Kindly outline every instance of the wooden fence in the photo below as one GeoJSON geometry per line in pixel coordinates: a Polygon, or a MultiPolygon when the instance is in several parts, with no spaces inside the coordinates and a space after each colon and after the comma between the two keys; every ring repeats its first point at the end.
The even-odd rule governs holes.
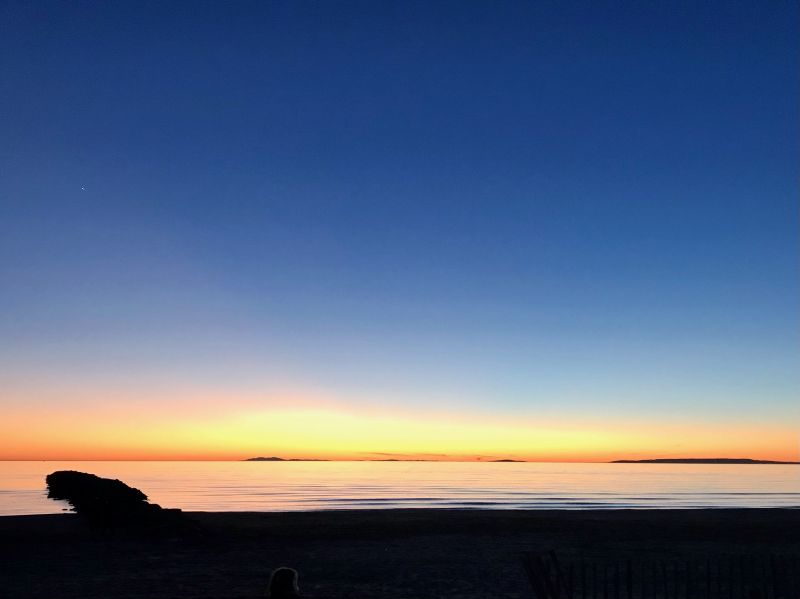
{"type": "Polygon", "coordinates": [[[658,560],[596,561],[561,559],[553,552],[545,553],[527,553],[523,555],[523,564],[533,590],[535,599],[800,599],[800,556],[772,555],[735,556],[688,560],[658,560]]]}

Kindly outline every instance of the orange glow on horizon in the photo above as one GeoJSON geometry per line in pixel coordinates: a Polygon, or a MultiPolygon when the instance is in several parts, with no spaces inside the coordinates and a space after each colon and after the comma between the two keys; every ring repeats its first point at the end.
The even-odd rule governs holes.
{"type": "Polygon", "coordinates": [[[265,409],[250,403],[225,408],[213,402],[156,408],[148,406],[113,407],[101,404],[59,409],[23,408],[7,411],[0,425],[0,460],[238,460],[258,456],[276,456],[284,458],[344,460],[413,459],[457,461],[488,461],[498,459],[533,461],[596,462],[624,459],[706,457],[748,458],[793,461],[796,432],[785,426],[716,426],[634,423],[573,423],[494,418],[465,415],[392,413],[375,411],[356,412],[320,402],[309,401],[299,408],[285,404],[265,409]]]}

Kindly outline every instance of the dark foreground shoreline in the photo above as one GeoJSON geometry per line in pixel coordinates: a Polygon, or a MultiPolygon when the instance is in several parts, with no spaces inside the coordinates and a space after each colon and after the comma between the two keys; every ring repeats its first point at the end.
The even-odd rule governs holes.
{"type": "Polygon", "coordinates": [[[525,551],[556,550],[561,556],[594,559],[703,559],[719,555],[800,554],[800,509],[584,510],[531,510],[517,511],[404,509],[380,510],[272,513],[187,513],[206,534],[196,538],[146,538],[122,534],[103,534],[86,529],[75,515],[0,516],[0,575],[3,596],[18,598],[190,598],[262,598],[270,570],[282,564],[300,570],[302,591],[310,598],[515,598],[532,597],[518,557],[525,551]]]}

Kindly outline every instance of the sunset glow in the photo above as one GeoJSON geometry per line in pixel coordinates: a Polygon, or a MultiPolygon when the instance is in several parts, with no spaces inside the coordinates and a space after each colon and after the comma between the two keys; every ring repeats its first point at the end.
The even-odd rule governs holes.
{"type": "Polygon", "coordinates": [[[150,4],[18,2],[0,12],[11,23],[4,31],[0,144],[0,420],[0,459],[242,459],[260,455],[286,458],[593,461],[670,456],[800,460],[800,281],[798,274],[798,144],[796,6],[752,3],[581,5],[525,3],[363,3],[150,4]]]}
{"type": "Polygon", "coordinates": [[[485,0],[385,1],[8,0],[0,6],[0,557],[6,575],[0,593],[16,599],[201,599],[209,597],[448,599],[503,597],[787,597],[798,588],[800,501],[800,2],[666,0],[662,2],[485,0]]]}
{"type": "Polygon", "coordinates": [[[468,461],[507,459],[534,461],[602,461],[656,457],[754,457],[759,459],[792,460],[796,434],[791,426],[762,425],[658,424],[632,421],[622,422],[538,421],[533,418],[505,419],[484,414],[452,416],[438,412],[395,413],[375,411],[367,413],[329,407],[259,409],[246,405],[238,408],[228,403],[225,412],[210,404],[195,410],[185,405],[146,410],[97,405],[65,409],[20,409],[6,413],[0,427],[0,435],[4,440],[2,459],[55,459],[237,460],[258,456],[278,456],[284,458],[351,460],[409,459],[468,461]]]}

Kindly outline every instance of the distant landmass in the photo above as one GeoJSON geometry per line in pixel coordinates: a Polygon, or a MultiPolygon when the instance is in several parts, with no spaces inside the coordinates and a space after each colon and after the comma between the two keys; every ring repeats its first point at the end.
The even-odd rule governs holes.
{"type": "Polygon", "coordinates": [[[361,461],[384,462],[428,462],[436,460],[424,459],[403,459],[390,458],[386,459],[379,459],[359,460],[361,461]]]}
{"type": "MultiPolygon", "coordinates": [[[[329,461],[331,460],[319,459],[313,459],[293,458],[289,459],[273,456],[269,457],[256,457],[248,458],[242,461],[269,462],[277,462],[320,461],[329,461]]],[[[360,461],[387,462],[431,462],[436,460],[417,458],[419,459],[409,458],[386,458],[380,459],[357,460],[360,461]]],[[[502,459],[492,460],[490,461],[492,462],[503,463],[522,463],[526,460],[502,459]]]]}
{"type": "Polygon", "coordinates": [[[676,464],[800,464],[800,462],[764,460],[759,460],[740,458],[662,458],[660,459],[626,460],[615,460],[610,463],[653,463],[676,464]]]}
{"type": "Polygon", "coordinates": [[[242,461],[270,462],[281,462],[314,461],[328,461],[330,460],[318,459],[313,459],[293,458],[289,459],[278,457],[256,457],[248,458],[242,461]]]}
{"type": "MultiPolygon", "coordinates": [[[[625,460],[615,460],[609,463],[638,463],[671,464],[800,464],[800,462],[786,461],[760,460],[741,458],[659,458],[657,459],[625,460]]],[[[307,458],[284,458],[271,456],[269,457],[254,457],[248,458],[242,461],[263,462],[326,462],[331,460],[307,458]]],[[[437,460],[407,458],[407,459],[388,458],[380,459],[360,460],[364,461],[389,462],[425,462],[437,460]]],[[[527,460],[501,459],[488,461],[486,463],[525,463],[527,460]]]]}

